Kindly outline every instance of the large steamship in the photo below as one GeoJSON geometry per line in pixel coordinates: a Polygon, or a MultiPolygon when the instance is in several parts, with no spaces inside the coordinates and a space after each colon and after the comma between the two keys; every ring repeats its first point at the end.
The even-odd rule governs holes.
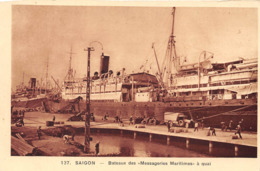
{"type": "MultiPolygon", "coordinates": [[[[96,115],[120,116],[123,118],[128,118],[132,116],[154,117],[158,120],[163,121],[165,112],[179,112],[183,113],[193,120],[199,121],[203,120],[206,125],[219,127],[221,122],[227,123],[232,120],[236,124],[242,120],[244,129],[256,131],[257,127],[257,91],[258,63],[257,59],[245,59],[241,58],[236,60],[225,62],[212,62],[213,54],[204,50],[198,58],[199,62],[194,64],[180,65],[180,58],[176,55],[173,23],[172,25],[172,31],[169,38],[167,49],[168,56],[164,63],[164,67],[158,67],[159,72],[156,76],[145,72],[126,74],[124,69],[115,73],[109,69],[109,63],[110,57],[102,53],[101,60],[100,73],[96,72],[91,80],[91,92],[90,96],[91,102],[91,111],[96,115]]],[[[61,103],[49,102],[53,109],[63,109],[69,106],[74,108],[72,110],[80,111],[84,110],[85,106],[86,92],[86,78],[76,79],[73,75],[73,70],[70,65],[69,71],[62,87],[62,99],[61,103]],[[78,105],[67,105],[74,104],[76,98],[78,105]]],[[[173,8],[173,16],[174,18],[175,8],[173,8]]]]}

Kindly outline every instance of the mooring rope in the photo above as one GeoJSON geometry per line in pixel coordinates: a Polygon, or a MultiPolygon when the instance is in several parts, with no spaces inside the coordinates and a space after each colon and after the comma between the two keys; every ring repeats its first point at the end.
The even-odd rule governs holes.
{"type": "Polygon", "coordinates": [[[222,115],[226,113],[234,112],[237,111],[248,108],[252,106],[255,106],[253,105],[247,105],[249,106],[245,106],[240,108],[225,112],[217,114],[210,116],[197,119],[198,120],[203,120],[215,117],[222,115]]]}
{"type": "MultiPolygon", "coordinates": [[[[236,109],[229,111],[216,114],[211,116],[205,117],[203,117],[195,120],[199,120],[198,121],[207,119],[215,117],[226,114],[227,113],[233,112],[241,110],[248,108],[252,106],[255,106],[253,105],[249,105],[236,109]]],[[[191,116],[192,118],[192,116],[191,112],[194,111],[202,110],[204,109],[216,107],[217,106],[210,106],[212,107],[202,108],[204,107],[200,108],[191,110],[185,110],[176,112],[179,113],[189,112],[189,113],[191,116]]],[[[155,114],[153,117],[161,116],[161,114],[155,114]]]]}

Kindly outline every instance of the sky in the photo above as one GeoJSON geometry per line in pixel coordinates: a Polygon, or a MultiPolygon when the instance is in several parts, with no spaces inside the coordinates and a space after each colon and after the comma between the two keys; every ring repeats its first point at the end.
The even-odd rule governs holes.
{"type": "MultiPolygon", "coordinates": [[[[160,65],[165,57],[168,39],[171,32],[172,20],[172,7],[110,7],[72,6],[46,6],[14,5],[12,8],[12,88],[14,88],[23,81],[23,72],[25,83],[28,83],[30,77],[35,77],[39,80],[45,78],[48,62],[48,75],[51,82],[51,75],[61,83],[64,79],[69,67],[69,53],[71,48],[73,53],[72,60],[72,66],[76,72],[76,77],[82,77],[86,75],[87,57],[87,52],[83,50],[89,47],[94,47],[95,51],[91,51],[91,74],[99,70],[100,56],[102,52],[110,56],[110,68],[115,72],[125,68],[127,73],[138,72],[141,66],[145,64],[145,69],[151,68],[151,73],[157,72],[157,67],[152,47],[152,43],[154,43],[160,65]],[[90,43],[94,41],[100,42],[102,46],[98,43],[90,43]]],[[[186,58],[188,63],[198,62],[199,54],[204,50],[214,53],[214,61],[220,61],[233,60],[239,57],[250,58],[256,58],[258,55],[257,8],[197,7],[177,7],[175,15],[175,24],[174,31],[177,55],[180,56],[182,61],[186,58]]]]}

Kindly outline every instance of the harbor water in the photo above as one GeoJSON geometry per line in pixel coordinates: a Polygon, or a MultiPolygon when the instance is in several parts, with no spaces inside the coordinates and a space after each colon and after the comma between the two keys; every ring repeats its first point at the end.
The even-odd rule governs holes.
{"type": "MultiPolygon", "coordinates": [[[[166,138],[159,136],[154,136],[154,140],[150,141],[147,135],[138,135],[135,140],[131,133],[125,133],[121,136],[115,132],[113,133],[95,133],[90,134],[93,139],[90,143],[90,147],[91,151],[95,151],[95,145],[99,140],[100,144],[100,155],[132,157],[234,157],[234,150],[230,145],[226,144],[220,145],[215,145],[215,147],[210,153],[209,151],[208,144],[199,142],[197,144],[195,139],[191,144],[187,150],[185,143],[182,139],[176,139],[169,144],[171,145],[166,145],[166,138]]],[[[257,155],[255,154],[252,155],[252,150],[245,150],[241,149],[237,157],[252,157],[257,155]]],[[[75,140],[83,144],[84,144],[84,136],[85,135],[81,134],[77,136],[76,135],[75,140]]]]}
{"type": "MultiPolygon", "coordinates": [[[[175,146],[169,146],[154,142],[149,142],[149,140],[140,139],[135,139],[128,137],[121,137],[116,135],[100,134],[90,135],[93,139],[90,146],[91,151],[95,151],[95,145],[99,140],[100,144],[100,154],[103,155],[113,155],[129,157],[131,156],[134,157],[208,157],[208,155],[204,154],[202,154],[175,146]]],[[[75,140],[83,144],[84,144],[84,135],[80,135],[75,137],[75,140]]]]}

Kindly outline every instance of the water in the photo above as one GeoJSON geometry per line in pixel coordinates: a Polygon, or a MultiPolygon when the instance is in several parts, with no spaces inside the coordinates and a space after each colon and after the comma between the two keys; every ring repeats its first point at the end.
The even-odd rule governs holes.
{"type": "MultiPolygon", "coordinates": [[[[104,133],[99,133],[101,134],[92,134],[91,136],[93,139],[90,146],[91,151],[95,151],[95,145],[97,141],[100,141],[100,154],[103,155],[115,154],[119,156],[123,156],[144,157],[210,157],[206,154],[200,153],[195,151],[187,150],[187,149],[176,146],[171,145],[167,146],[165,140],[165,144],[163,144],[159,142],[150,142],[147,137],[140,137],[136,139],[131,138],[126,135],[126,136],[121,137],[120,135],[116,135],[104,133]]],[[[83,144],[84,144],[84,135],[80,135],[75,137],[75,140],[83,144]]]]}
{"type": "MultiPolygon", "coordinates": [[[[209,145],[207,141],[203,141],[195,140],[190,139],[189,148],[186,148],[186,143],[185,139],[175,137],[170,139],[170,145],[166,145],[167,140],[165,136],[153,135],[152,140],[150,143],[148,134],[143,133],[138,133],[135,140],[132,132],[124,131],[123,136],[120,136],[120,131],[106,131],[99,133],[92,131],[91,136],[93,139],[90,144],[91,151],[95,151],[95,144],[100,141],[100,155],[117,156],[122,156],[143,157],[242,157],[253,158],[257,157],[257,148],[239,147],[239,151],[236,156],[235,155],[234,146],[229,144],[217,144],[213,143],[213,147],[210,153],[209,150],[209,145]]],[[[84,136],[82,132],[77,132],[80,133],[74,139],[84,145],[84,136]]]]}

